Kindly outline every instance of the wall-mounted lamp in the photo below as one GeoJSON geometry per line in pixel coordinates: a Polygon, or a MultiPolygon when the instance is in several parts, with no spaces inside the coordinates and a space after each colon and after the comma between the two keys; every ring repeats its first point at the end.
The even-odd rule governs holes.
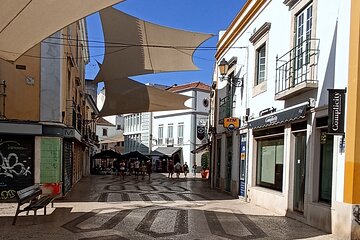
{"type": "Polygon", "coordinates": [[[229,66],[229,64],[225,59],[224,57],[220,62],[218,66],[219,67],[220,75],[223,77],[221,78],[225,78],[226,73],[227,74],[229,66]]]}
{"type": "Polygon", "coordinates": [[[242,87],[243,85],[243,78],[240,78],[233,76],[230,78],[226,76],[227,73],[229,69],[229,63],[223,58],[220,62],[218,66],[221,77],[220,79],[221,81],[226,80],[227,80],[228,83],[236,87],[242,87]]]}

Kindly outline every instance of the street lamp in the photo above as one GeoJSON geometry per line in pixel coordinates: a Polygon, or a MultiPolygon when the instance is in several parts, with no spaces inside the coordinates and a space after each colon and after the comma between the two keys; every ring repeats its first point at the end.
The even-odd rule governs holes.
{"type": "Polygon", "coordinates": [[[243,78],[240,78],[233,76],[230,78],[226,76],[227,73],[229,69],[229,63],[223,58],[218,65],[219,70],[221,77],[221,81],[226,80],[227,80],[228,83],[236,87],[242,87],[243,85],[243,78]]]}
{"type": "Polygon", "coordinates": [[[225,59],[224,57],[220,62],[218,66],[219,67],[220,75],[223,77],[221,78],[225,78],[226,73],[227,74],[229,66],[229,64],[225,59]]]}

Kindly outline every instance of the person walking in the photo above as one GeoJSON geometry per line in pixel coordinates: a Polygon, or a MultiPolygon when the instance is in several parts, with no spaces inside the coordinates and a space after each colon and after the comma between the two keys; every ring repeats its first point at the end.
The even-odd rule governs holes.
{"type": "Polygon", "coordinates": [[[149,182],[151,178],[152,168],[152,164],[151,160],[148,160],[147,163],[146,167],[146,171],[149,177],[149,182]]]}
{"type": "Polygon", "coordinates": [[[185,162],[184,166],[183,164],[183,168],[185,179],[187,176],[187,174],[189,170],[189,168],[187,164],[187,162],[185,162]]]}
{"type": "Polygon", "coordinates": [[[175,170],[177,178],[179,178],[182,166],[181,166],[180,162],[177,162],[175,165],[175,170]]]}
{"type": "Polygon", "coordinates": [[[172,161],[173,160],[169,160],[168,167],[168,177],[169,179],[171,176],[171,179],[174,172],[174,165],[172,161]]]}
{"type": "Polygon", "coordinates": [[[143,160],[140,167],[140,171],[142,176],[142,180],[144,180],[146,172],[146,165],[144,161],[143,160]]]}
{"type": "Polygon", "coordinates": [[[194,165],[192,167],[193,177],[196,177],[196,172],[197,166],[195,162],[194,165]]]}
{"type": "Polygon", "coordinates": [[[140,168],[140,164],[139,160],[136,160],[134,164],[134,170],[136,178],[137,180],[138,178],[140,168]]]}
{"type": "Polygon", "coordinates": [[[121,161],[119,169],[120,171],[120,178],[121,176],[124,181],[126,169],[126,165],[124,161],[121,161]]]}

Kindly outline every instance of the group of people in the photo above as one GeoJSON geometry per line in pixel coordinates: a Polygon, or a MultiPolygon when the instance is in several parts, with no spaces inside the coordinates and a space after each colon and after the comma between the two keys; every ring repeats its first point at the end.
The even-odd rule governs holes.
{"type": "Polygon", "coordinates": [[[139,160],[131,161],[122,160],[116,168],[118,173],[120,177],[124,180],[126,175],[135,175],[136,179],[138,179],[140,175],[141,177],[142,175],[142,180],[144,180],[146,173],[148,176],[150,181],[152,170],[152,164],[151,160],[145,161],[147,162],[143,161],[140,162],[139,160]]]}
{"type": "MultiPolygon", "coordinates": [[[[137,160],[122,160],[119,162],[114,162],[112,167],[109,163],[108,169],[110,169],[115,175],[119,175],[121,179],[125,180],[125,176],[129,176],[134,175],[138,179],[140,175],[144,181],[146,175],[148,175],[150,181],[153,167],[152,160],[143,161],[137,160]]],[[[176,177],[179,178],[181,173],[183,173],[185,178],[189,172],[189,167],[186,161],[183,165],[179,162],[174,164],[173,160],[169,160],[167,166],[168,178],[173,178],[173,174],[176,173],[176,177]]],[[[192,172],[194,177],[196,176],[197,164],[196,166],[196,162],[192,167],[192,172]]],[[[98,166],[94,169],[100,169],[96,171],[101,173],[101,169],[98,166]]]]}
{"type": "MultiPolygon", "coordinates": [[[[172,160],[169,160],[168,165],[168,178],[173,178],[173,175],[175,172],[178,179],[180,177],[180,173],[182,172],[184,173],[184,177],[186,178],[188,173],[189,173],[189,167],[186,161],[182,166],[180,162],[177,162],[175,165],[172,160]]],[[[194,176],[196,176],[196,170],[197,166],[195,163],[192,168],[194,176]]]]}

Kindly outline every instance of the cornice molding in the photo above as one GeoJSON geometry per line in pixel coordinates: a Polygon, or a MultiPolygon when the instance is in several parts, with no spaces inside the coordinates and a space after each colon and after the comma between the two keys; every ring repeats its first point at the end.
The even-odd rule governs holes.
{"type": "Polygon", "coordinates": [[[254,34],[253,33],[249,39],[249,41],[253,44],[254,44],[266,34],[270,31],[271,27],[271,23],[269,22],[265,22],[254,34]]]}

